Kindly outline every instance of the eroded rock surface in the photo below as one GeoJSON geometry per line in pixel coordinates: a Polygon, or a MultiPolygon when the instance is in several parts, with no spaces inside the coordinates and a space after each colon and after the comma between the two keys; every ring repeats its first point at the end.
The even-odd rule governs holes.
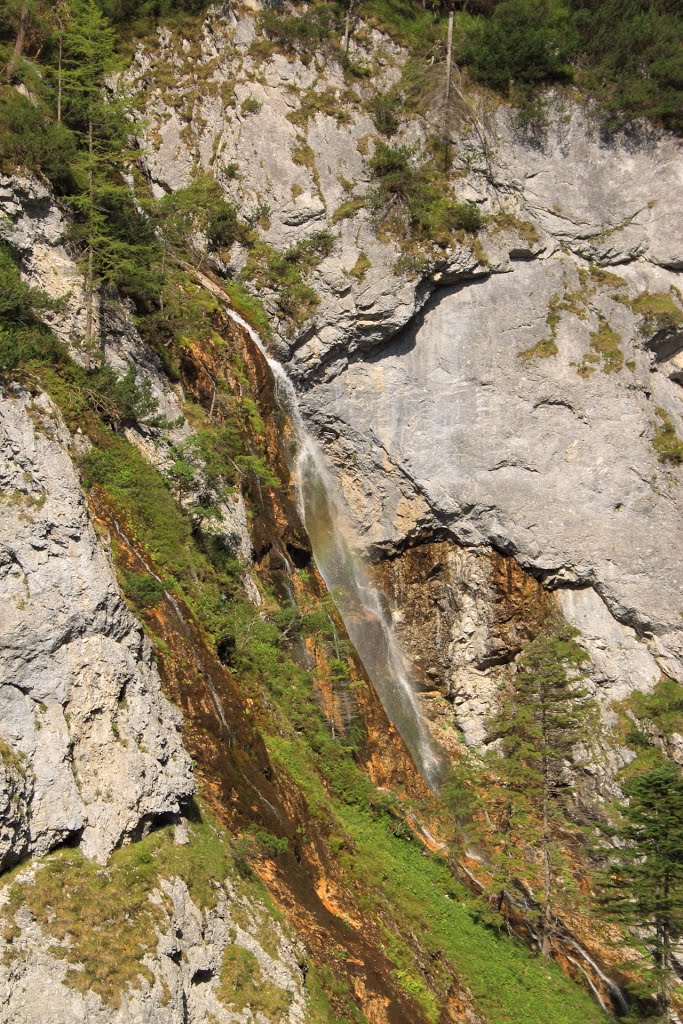
{"type": "MultiPolygon", "coordinates": [[[[469,114],[454,130],[452,195],[477,204],[490,219],[477,238],[463,237],[412,272],[401,265],[402,240],[378,232],[363,201],[372,185],[368,159],[380,137],[368,113],[366,86],[356,82],[351,93],[336,62],[305,64],[292,54],[260,51],[254,15],[241,9],[223,18],[210,14],[199,37],[188,42],[161,31],[156,46],[139,50],[127,83],[145,97],[147,169],[158,193],[187,185],[193,164],[214,175],[240,210],[256,215],[266,198],[265,239],[280,250],[327,226],[338,237],[333,252],[317,266],[310,281],[321,299],[310,324],[296,334],[281,324],[278,343],[289,372],[304,393],[303,414],[333,464],[358,536],[371,557],[393,559],[378,571],[400,627],[411,598],[403,583],[414,573],[416,554],[393,557],[410,546],[432,552],[432,541],[450,538],[456,545],[445,558],[464,607],[444,626],[437,582],[427,573],[413,611],[423,637],[445,629],[439,649],[418,650],[404,631],[422,685],[447,694],[467,664],[475,705],[470,734],[479,736],[499,683],[480,664],[498,602],[481,550],[514,556],[517,565],[557,595],[563,614],[580,628],[594,657],[594,682],[608,703],[634,688],[651,688],[659,673],[683,677],[683,568],[677,549],[681,523],[681,467],[660,462],[652,443],[665,415],[683,435],[680,381],[683,352],[680,291],[682,212],[670,198],[680,193],[683,171],[678,140],[641,124],[626,133],[606,134],[590,107],[559,92],[548,96],[547,124],[534,133],[520,128],[511,109],[471,94],[469,114]],[[648,317],[636,303],[651,294],[671,302],[673,318],[648,317]],[[169,93],[155,76],[156,65],[172,66],[176,87],[169,93]],[[468,600],[474,625],[467,639],[463,618],[468,600]],[[362,273],[352,273],[362,255],[362,273]]],[[[386,38],[369,31],[353,59],[374,61],[373,92],[397,82],[405,54],[386,38]]],[[[392,141],[424,154],[432,128],[427,117],[406,118],[392,141]]],[[[246,254],[237,246],[214,264],[230,274],[242,270],[246,254]]],[[[270,312],[278,308],[266,291],[270,312]]]]}
{"type": "MultiPolygon", "coordinates": [[[[245,894],[229,879],[217,886],[212,907],[199,907],[182,879],[170,876],[147,894],[156,924],[144,938],[144,954],[140,963],[140,974],[135,983],[120,990],[115,980],[98,976],[99,986],[79,983],[79,974],[98,964],[79,962],[77,949],[68,960],[51,949],[56,942],[48,924],[25,908],[9,906],[7,889],[0,891],[0,909],[4,922],[4,937],[0,937],[3,956],[0,966],[0,1023],[8,1024],[79,1024],[84,1020],[96,1024],[204,1024],[209,1020],[222,1024],[244,1024],[255,1019],[272,1019],[271,1014],[284,1024],[300,1024],[305,1018],[308,998],[304,987],[306,962],[304,948],[293,939],[261,903],[245,894]],[[106,994],[97,990],[107,986],[106,994]]],[[[42,868],[33,866],[18,876],[17,883],[31,887],[30,874],[42,868]]],[[[125,904],[128,895],[121,891],[120,900],[125,904]]],[[[124,949],[121,956],[130,956],[130,949],[124,949]]]]}
{"type": "Polygon", "coordinates": [[[0,716],[3,738],[18,763],[26,763],[32,794],[30,809],[22,799],[15,804],[14,836],[4,856],[34,852],[39,854],[64,841],[80,837],[84,852],[103,861],[120,841],[140,833],[153,819],[176,814],[193,790],[190,759],[181,746],[179,714],[164,697],[148,640],[120,597],[112,569],[93,528],[69,452],[69,435],[55,407],[46,397],[17,390],[2,393],[0,404],[0,591],[3,609],[0,631],[3,655],[0,667],[0,716]]]}
{"type": "Polygon", "coordinates": [[[668,674],[681,675],[683,566],[676,550],[681,523],[680,468],[660,462],[652,443],[663,409],[681,433],[681,389],[658,370],[643,343],[640,323],[624,298],[583,286],[573,259],[559,255],[547,261],[518,264],[514,273],[443,291],[409,330],[373,355],[356,359],[330,382],[313,387],[305,396],[305,408],[338,468],[341,483],[365,545],[376,553],[400,547],[407,535],[443,528],[462,545],[488,544],[512,555],[551,587],[573,586],[594,587],[615,617],[648,637],[668,674]],[[554,337],[555,354],[539,356],[539,344],[554,337]],[[560,305],[554,331],[548,320],[560,305]],[[615,349],[601,349],[604,340],[615,349]]]}

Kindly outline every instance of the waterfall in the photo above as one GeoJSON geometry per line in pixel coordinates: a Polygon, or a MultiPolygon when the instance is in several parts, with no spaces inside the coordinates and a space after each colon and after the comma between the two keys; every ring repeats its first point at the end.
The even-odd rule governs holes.
{"type": "Polygon", "coordinates": [[[416,697],[415,687],[379,592],[353,542],[353,531],[341,503],[334,480],[318,444],[303,422],[295,389],[281,364],[270,356],[257,333],[234,311],[227,308],[226,313],[246,330],[268,363],[274,377],[278,401],[290,419],[296,446],[291,466],[297,489],[299,511],[310,539],[316,564],[341,616],[348,634],[387,715],[401,736],[423,778],[432,789],[436,790],[443,778],[444,758],[425,724],[416,697]]]}

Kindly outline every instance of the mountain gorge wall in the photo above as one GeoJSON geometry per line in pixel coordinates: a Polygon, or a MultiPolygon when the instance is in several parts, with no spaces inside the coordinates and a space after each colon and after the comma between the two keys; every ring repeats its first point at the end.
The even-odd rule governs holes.
{"type": "MultiPolygon", "coordinates": [[[[249,280],[249,247],[239,242],[225,250],[196,238],[200,269],[193,277],[214,317],[208,342],[183,339],[181,370],[173,382],[139,332],[129,306],[108,294],[97,314],[104,358],[120,372],[132,365],[149,382],[166,427],[126,427],[125,437],[156,470],[167,473],[182,443],[210,424],[219,388],[253,396],[264,421],[266,462],[281,484],[241,480],[218,510],[214,533],[241,564],[240,586],[262,619],[307,602],[322,595],[289,477],[291,439],[265,359],[214,310],[228,301],[219,279],[237,278],[261,296],[273,327],[272,346],[299,391],[304,421],[321,445],[345,508],[344,530],[367,561],[413,669],[426,719],[448,754],[486,747],[488,722],[524,644],[561,617],[576,626],[591,657],[590,681],[608,727],[585,788],[588,803],[617,795],[616,773],[633,755],[614,728],[619,704],[636,691],[651,692],[663,674],[683,681],[681,464],[662,460],[655,443],[667,425],[683,437],[683,322],[679,144],[653,128],[608,136],[581,98],[558,91],[548,98],[548,123],[534,134],[519,126],[510,107],[474,92],[453,131],[448,193],[479,208],[486,219],[478,235],[461,232],[447,246],[425,246],[378,226],[367,195],[375,184],[367,159],[382,139],[367,108],[371,95],[399,81],[406,53],[374,29],[358,34],[351,55],[372,66],[374,77],[350,83],[341,65],[321,52],[307,61],[264,42],[253,9],[226,5],[184,31],[163,30],[139,45],[131,68],[117,84],[137,96],[139,163],[157,197],[189,185],[198,170],[214,177],[261,240],[280,253],[325,228],[335,243],[309,274],[317,299],[300,321],[285,314],[277,288],[249,280]]],[[[2,1021],[190,1024],[341,1019],[339,1007],[352,999],[371,1024],[485,1020],[489,981],[476,985],[443,955],[448,935],[471,926],[446,921],[440,940],[422,938],[419,925],[381,887],[405,865],[370,860],[379,804],[353,833],[353,794],[337,819],[328,806],[335,786],[354,791],[343,770],[319,780],[326,749],[317,733],[314,761],[296,761],[309,709],[292,683],[293,728],[268,685],[238,679],[239,651],[212,647],[193,607],[169,592],[136,619],[122,599],[113,567],[143,574],[159,566],[110,498],[95,491],[86,505],[76,467],[91,444],[81,430],[71,435],[53,403],[33,383],[5,388],[0,405],[0,590],[4,600],[0,749],[5,796],[0,808],[0,867],[65,846],[52,860],[12,876],[0,895],[2,1021]],[[85,894],[89,906],[107,872],[122,871],[124,890],[150,862],[160,866],[135,908],[146,928],[119,1003],[103,988],[87,947],[59,934],[60,922],[30,895],[32,882],[65,856],[69,912],[78,920],[78,876],[91,877],[80,853],[108,867],[85,894]],[[197,894],[196,866],[208,863],[207,839],[188,804],[195,787],[192,757],[203,796],[222,828],[249,843],[270,829],[281,854],[257,858],[265,884],[334,983],[330,1017],[314,1006],[307,953],[259,891],[244,887],[245,866],[220,862],[224,882],[197,894]],[[230,1001],[246,975],[264,990],[230,1001]],[[155,836],[169,822],[178,823],[166,845],[155,836]],[[29,894],[15,912],[13,885],[29,894]],[[147,893],[160,913],[147,920],[147,893]]],[[[77,361],[83,362],[84,290],[66,215],[43,182],[29,176],[0,178],[0,231],[19,253],[25,278],[61,303],[45,317],[77,361]]],[[[427,800],[409,758],[353,657],[306,639],[294,643],[299,666],[320,671],[313,703],[342,745],[365,729],[352,763],[384,791],[427,800]],[[334,674],[349,661],[352,686],[341,687],[334,674]]],[[[421,155],[433,142],[434,118],[425,111],[408,116],[393,141],[421,155]]],[[[401,815],[390,805],[391,836],[419,845],[401,815]]],[[[431,886],[441,902],[457,904],[446,869],[431,886]]],[[[414,825],[426,850],[441,851],[438,814],[435,838],[414,825]]],[[[178,503],[191,518],[200,500],[192,488],[178,503]]],[[[335,648],[346,641],[323,603],[335,648]]],[[[276,680],[283,652],[267,668],[276,680]]],[[[126,913],[106,927],[125,929],[126,913]]]]}
{"type": "MultiPolygon", "coordinates": [[[[457,198],[478,203],[492,218],[479,237],[428,255],[417,280],[401,269],[402,241],[377,231],[363,198],[372,184],[366,156],[381,137],[363,107],[364,84],[348,85],[339,66],[275,51],[264,60],[255,44],[255,16],[237,9],[208,18],[201,38],[188,42],[160,34],[158,50],[139,52],[130,79],[147,97],[146,163],[157,189],[172,189],[185,184],[195,163],[218,178],[230,199],[247,212],[267,202],[265,240],[281,248],[327,225],[338,235],[333,253],[318,265],[311,282],[320,298],[312,323],[293,335],[283,323],[279,338],[282,358],[303,392],[303,412],[334,467],[359,541],[374,560],[449,536],[466,560],[487,549],[513,558],[556,596],[556,607],[583,631],[595,663],[596,684],[606,703],[625,697],[631,687],[650,689],[662,673],[681,679],[681,560],[675,555],[681,519],[680,467],[660,460],[652,442],[667,417],[681,433],[681,212],[671,198],[680,191],[682,170],[677,140],[643,127],[607,136],[590,110],[566,93],[550,97],[546,124],[535,134],[517,127],[512,112],[480,95],[454,132],[451,179],[457,198]],[[173,66],[179,102],[155,86],[155,67],[173,66]],[[334,95],[344,114],[316,108],[312,96],[334,95]],[[668,314],[653,309],[651,296],[664,297],[668,314]],[[362,255],[362,274],[352,273],[362,255]]],[[[403,54],[376,32],[355,43],[354,59],[375,60],[373,90],[389,87],[400,75],[403,54]]],[[[395,140],[423,151],[434,129],[429,116],[408,118],[395,140]]],[[[494,693],[500,681],[477,676],[469,689],[494,693]]],[[[224,265],[238,272],[245,258],[237,244],[224,265]]],[[[437,683],[444,695],[454,690],[452,666],[437,683]]],[[[277,317],[277,304],[265,290],[265,302],[277,317]]],[[[472,735],[465,714],[455,722],[472,735]]],[[[476,664],[475,643],[467,657],[476,664]]]]}

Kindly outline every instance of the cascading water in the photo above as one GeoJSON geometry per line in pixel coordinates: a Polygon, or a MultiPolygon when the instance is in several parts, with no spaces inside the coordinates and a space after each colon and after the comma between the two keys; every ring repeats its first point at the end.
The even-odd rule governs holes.
{"type": "Polygon", "coordinates": [[[291,466],[296,480],[300,513],[310,539],[316,564],[344,622],[345,627],[387,715],[400,734],[421,774],[430,787],[436,791],[443,777],[444,759],[423,721],[410,675],[379,593],[373,583],[360,555],[351,542],[352,531],[339,501],[334,481],[318,445],[303,422],[295,389],[281,364],[270,357],[257,333],[233,310],[225,309],[229,316],[246,330],[267,361],[275,379],[278,399],[291,422],[295,438],[295,452],[291,466]]]}

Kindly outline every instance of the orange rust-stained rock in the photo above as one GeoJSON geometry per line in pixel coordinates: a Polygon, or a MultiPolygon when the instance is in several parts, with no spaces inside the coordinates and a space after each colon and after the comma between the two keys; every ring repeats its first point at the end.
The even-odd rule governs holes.
{"type": "MultiPolygon", "coordinates": [[[[155,640],[159,667],[166,691],[184,713],[184,743],[196,763],[202,796],[218,819],[235,835],[255,824],[288,839],[288,851],[275,862],[261,860],[255,865],[270,891],[306,943],[313,961],[338,971],[340,962],[331,954],[338,949],[350,984],[364,995],[358,1002],[368,1020],[383,1024],[421,1024],[425,1017],[419,1006],[400,988],[394,977],[395,965],[383,951],[382,926],[357,904],[357,892],[345,885],[327,844],[328,825],[309,813],[304,795],[287,773],[272,764],[259,730],[259,701],[241,692],[239,683],[219,660],[201,625],[182,601],[168,592],[156,607],[141,612],[149,633],[155,640]]],[[[241,337],[250,380],[258,386],[259,410],[266,424],[267,444],[279,449],[271,455],[284,485],[260,490],[255,482],[246,480],[247,496],[258,509],[256,532],[261,548],[257,571],[280,591],[293,579],[290,559],[310,557],[291,492],[271,379],[260,353],[252,352],[241,337]]],[[[399,792],[422,792],[422,782],[368,684],[354,689],[354,714],[360,716],[367,739],[357,755],[378,782],[395,784],[399,792]]],[[[91,509],[100,529],[116,539],[117,564],[133,572],[154,572],[154,565],[111,500],[97,487],[90,492],[91,509]]],[[[191,378],[194,396],[220,421],[220,402],[213,403],[212,381],[220,371],[220,348],[202,345],[188,348],[182,372],[191,378]]],[[[325,679],[325,650],[311,651],[319,678],[325,679]]],[[[322,581],[313,572],[310,593],[317,599],[323,594],[322,581]]],[[[362,667],[349,655],[351,679],[362,681],[362,667]]]]}
{"type": "MultiPolygon", "coordinates": [[[[378,922],[369,918],[356,904],[355,894],[335,879],[335,868],[326,845],[324,826],[309,814],[302,792],[284,772],[274,769],[252,717],[244,714],[244,701],[234,678],[216,658],[188,607],[168,593],[156,607],[143,613],[149,631],[158,641],[159,666],[166,691],[184,711],[184,741],[197,766],[203,796],[219,820],[232,832],[240,832],[254,822],[288,839],[290,852],[280,863],[263,870],[263,880],[304,939],[315,962],[337,966],[331,950],[342,950],[346,972],[352,980],[361,979],[368,1001],[369,1018],[381,1024],[420,1024],[425,1018],[418,1005],[399,989],[393,978],[394,963],[382,952],[382,938],[378,922]]],[[[101,529],[116,537],[118,563],[131,571],[153,571],[153,566],[101,492],[94,488],[90,496],[92,512],[101,529]]]]}
{"type": "Polygon", "coordinates": [[[533,577],[511,556],[488,550],[485,555],[491,566],[491,580],[495,596],[495,631],[510,652],[517,653],[523,642],[533,639],[556,613],[552,598],[539,581],[533,577]]]}

